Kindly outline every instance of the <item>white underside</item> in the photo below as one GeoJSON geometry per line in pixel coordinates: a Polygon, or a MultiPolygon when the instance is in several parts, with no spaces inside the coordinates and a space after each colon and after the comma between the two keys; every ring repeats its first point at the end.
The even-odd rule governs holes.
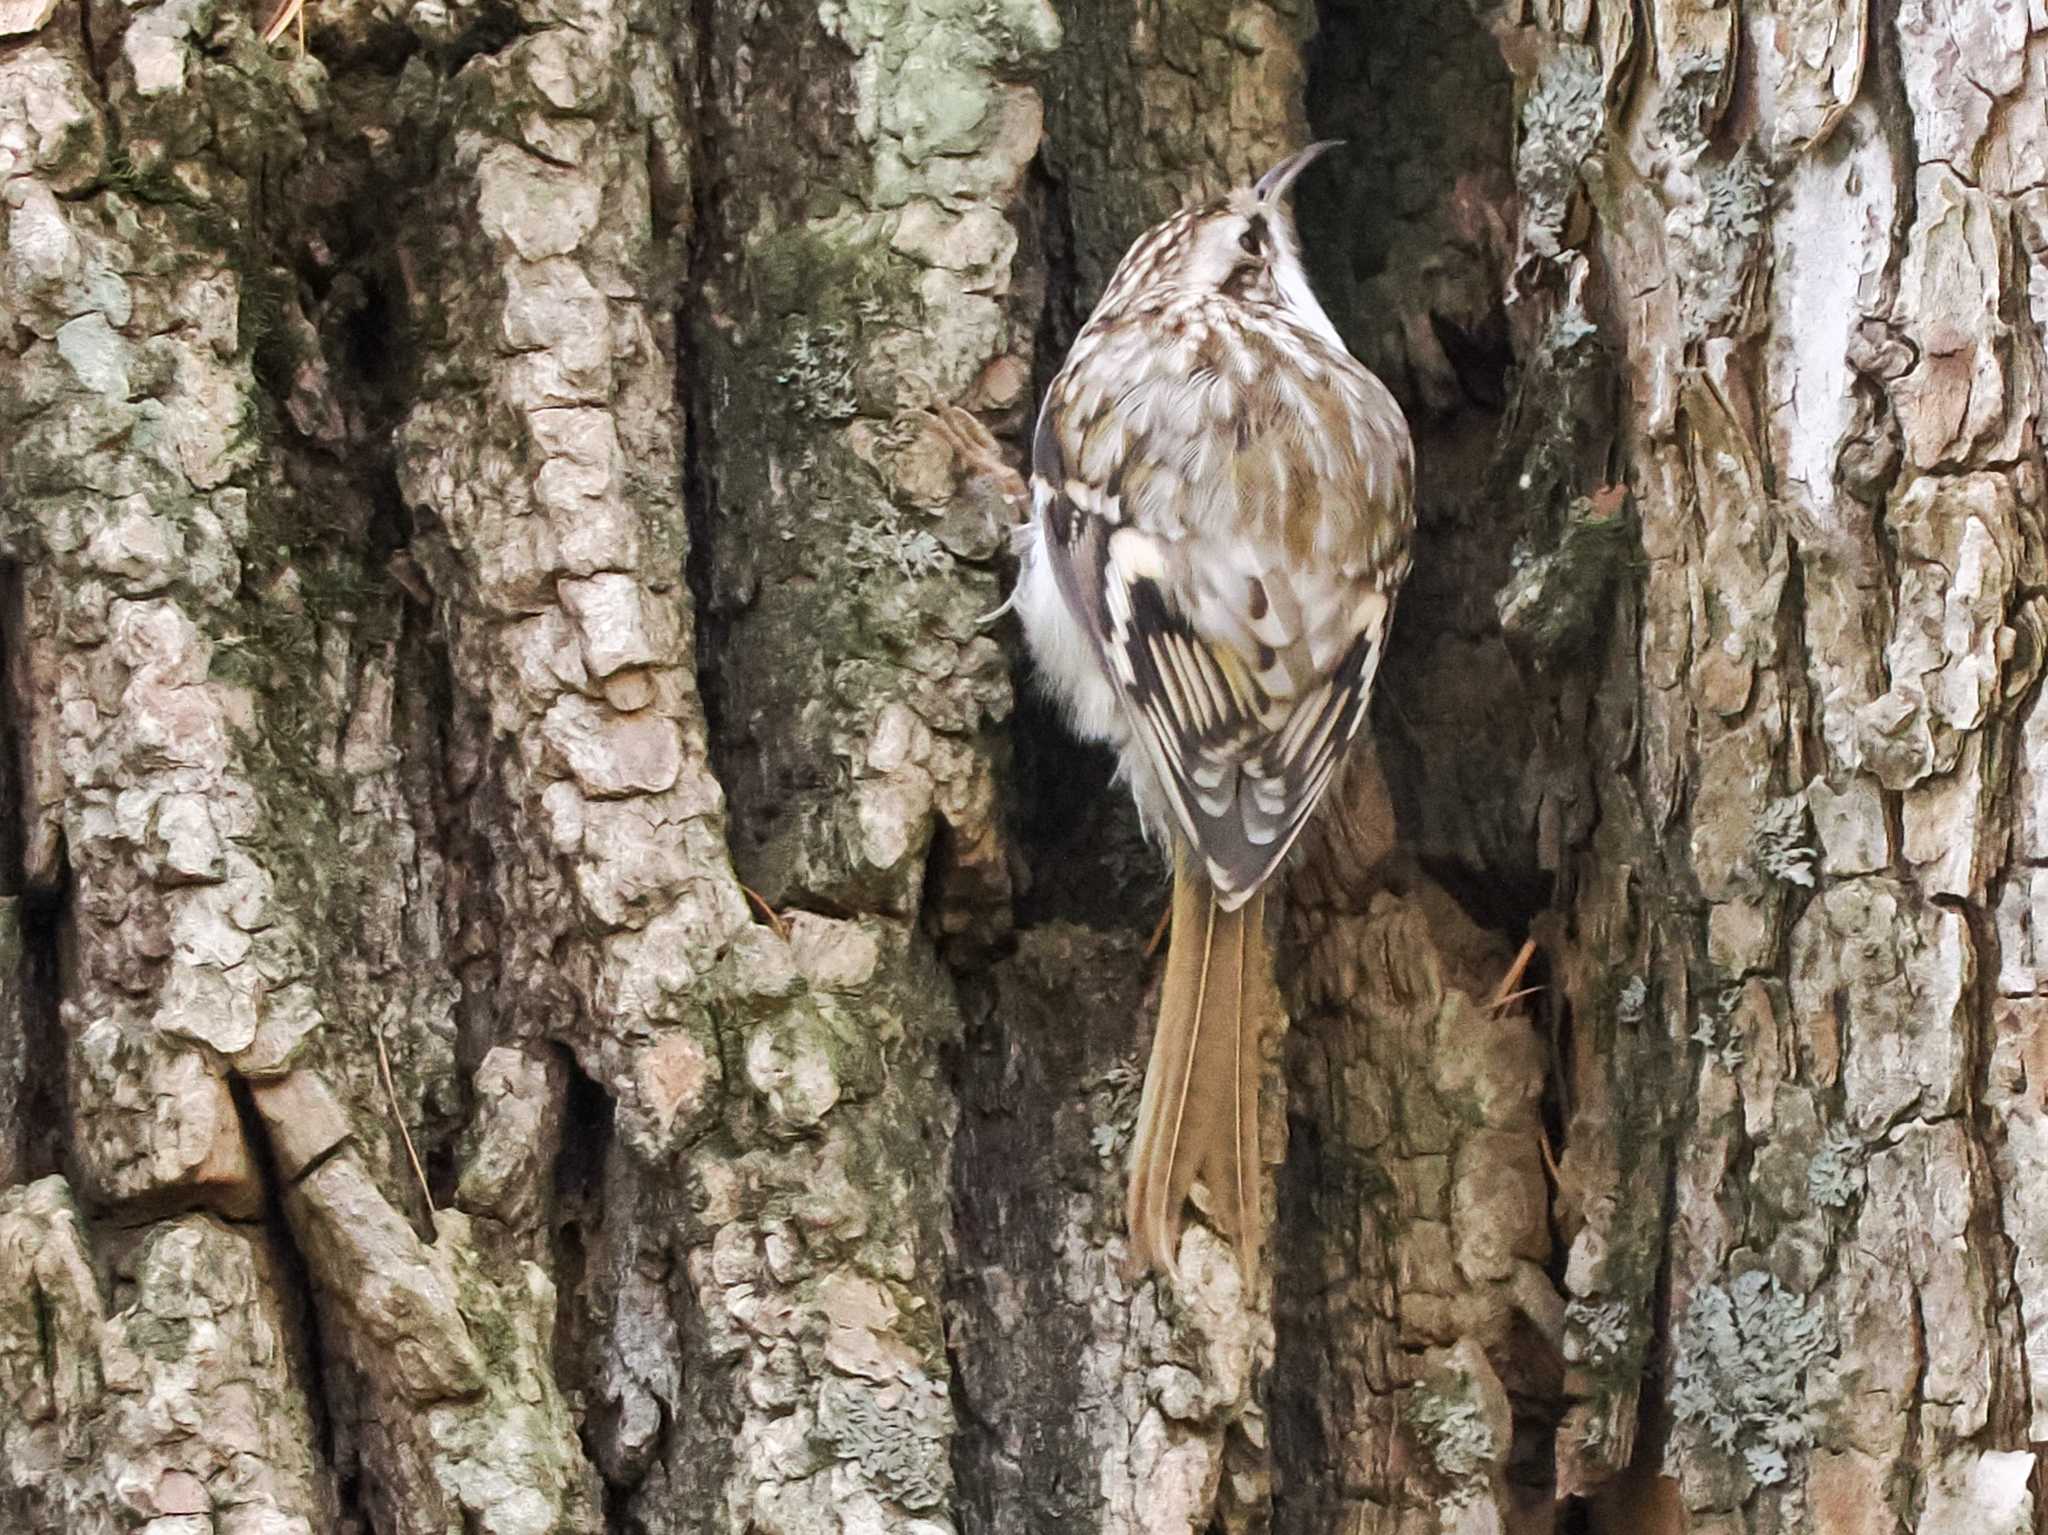
{"type": "Polygon", "coordinates": [[[1018,530],[1017,546],[1022,568],[1013,599],[1035,660],[1040,684],[1060,705],[1073,732],[1084,739],[1109,745],[1118,755],[1120,776],[1130,785],[1148,836],[1160,841],[1170,821],[1166,801],[1141,750],[1136,745],[1122,701],[1104,671],[1082,623],[1070,612],[1042,548],[1043,526],[1036,518],[1018,530]]]}

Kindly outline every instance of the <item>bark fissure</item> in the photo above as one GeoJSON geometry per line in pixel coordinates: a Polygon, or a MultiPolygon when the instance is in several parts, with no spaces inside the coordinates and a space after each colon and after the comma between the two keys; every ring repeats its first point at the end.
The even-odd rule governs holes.
{"type": "MultiPolygon", "coordinates": [[[[352,1498],[347,1483],[336,1477],[338,1443],[320,1316],[320,1298],[313,1271],[297,1244],[283,1200],[289,1178],[281,1171],[270,1135],[246,1081],[231,1076],[230,1089],[244,1132],[249,1139],[263,1185],[263,1205],[258,1217],[267,1247],[287,1282],[281,1296],[291,1326],[287,1345],[303,1373],[312,1455],[322,1479],[335,1479],[338,1512],[350,1517],[361,1517],[361,1505],[352,1498]]],[[[339,1146],[322,1154],[322,1160],[340,1150],[339,1146]]],[[[301,1178],[314,1169],[307,1167],[299,1172],[301,1178]]]]}
{"type": "Polygon", "coordinates": [[[65,1036],[60,1014],[69,882],[65,879],[53,890],[27,892],[12,899],[17,961],[10,986],[13,1020],[20,1030],[9,1052],[19,1051],[20,1070],[12,1074],[13,1099],[10,1114],[16,1144],[10,1162],[17,1181],[26,1182],[66,1171],[71,1158],[66,1128],[70,1121],[66,1079],[61,1067],[65,1052],[65,1036]]]}
{"type": "Polygon", "coordinates": [[[61,1007],[62,928],[70,884],[59,846],[53,869],[46,853],[39,880],[30,868],[27,849],[28,803],[33,767],[25,734],[29,681],[23,581],[18,564],[0,561],[0,673],[8,706],[0,712],[0,1026],[6,1036],[0,1047],[0,1186],[33,1180],[64,1170],[69,1125],[61,1007]]]}

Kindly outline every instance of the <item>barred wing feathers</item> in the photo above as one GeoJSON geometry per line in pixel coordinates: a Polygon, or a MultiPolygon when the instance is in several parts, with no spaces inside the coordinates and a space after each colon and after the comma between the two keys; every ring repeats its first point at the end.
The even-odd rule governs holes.
{"type": "Polygon", "coordinates": [[[1214,316],[1170,330],[1172,343],[1144,349],[1145,328],[1105,335],[1077,354],[1048,397],[1034,446],[1034,490],[1043,518],[1045,554],[1068,608],[1087,629],[1104,672],[1116,685],[1143,762],[1126,765],[1155,784],[1176,828],[1199,856],[1225,910],[1235,910],[1266,882],[1293,846],[1361,726],[1384,645],[1393,592],[1407,569],[1411,471],[1397,408],[1374,379],[1348,357],[1303,332],[1273,339],[1254,331],[1219,346],[1214,316]],[[1264,362],[1251,376],[1229,376],[1214,360],[1264,362]]]}

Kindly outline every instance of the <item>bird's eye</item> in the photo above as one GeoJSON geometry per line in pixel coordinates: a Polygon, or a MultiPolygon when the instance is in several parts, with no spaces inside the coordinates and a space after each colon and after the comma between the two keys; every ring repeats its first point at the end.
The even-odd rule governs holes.
{"type": "Polygon", "coordinates": [[[1242,251],[1251,256],[1258,256],[1262,254],[1261,228],[1255,223],[1247,226],[1241,234],[1238,242],[1242,251]]]}

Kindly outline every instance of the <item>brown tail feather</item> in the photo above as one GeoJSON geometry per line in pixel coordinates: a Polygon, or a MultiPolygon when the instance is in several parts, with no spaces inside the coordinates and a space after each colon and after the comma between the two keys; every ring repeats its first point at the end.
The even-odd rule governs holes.
{"type": "Polygon", "coordinates": [[[1173,1271],[1185,1202],[1195,1180],[1207,1184],[1215,1224],[1232,1236],[1245,1274],[1254,1271],[1262,1234],[1258,1147],[1259,1042],[1264,1022],[1277,1008],[1263,927],[1263,894],[1234,911],[1223,911],[1205,877],[1177,866],[1170,941],[1157,1026],[1133,1144],[1126,1213],[1135,1261],[1144,1267],[1173,1271]]]}

